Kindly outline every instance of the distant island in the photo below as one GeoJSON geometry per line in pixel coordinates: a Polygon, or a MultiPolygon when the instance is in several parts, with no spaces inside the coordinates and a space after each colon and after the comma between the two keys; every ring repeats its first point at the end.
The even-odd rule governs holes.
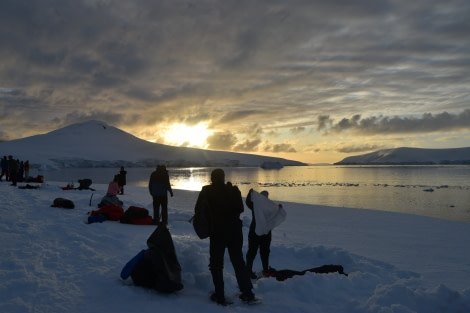
{"type": "Polygon", "coordinates": [[[374,152],[356,156],[351,156],[344,159],[339,162],[334,163],[334,165],[418,165],[433,165],[470,164],[470,147],[442,149],[428,149],[420,148],[400,147],[402,148],[385,149],[374,152]]]}
{"type": "Polygon", "coordinates": [[[283,168],[283,166],[280,162],[276,161],[277,162],[269,161],[264,161],[261,165],[260,167],[264,169],[279,169],[283,168]]]}

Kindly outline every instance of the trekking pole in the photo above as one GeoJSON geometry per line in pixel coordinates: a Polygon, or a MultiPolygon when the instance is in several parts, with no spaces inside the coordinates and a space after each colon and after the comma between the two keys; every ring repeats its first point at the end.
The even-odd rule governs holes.
{"type": "Polygon", "coordinates": [[[93,195],[94,193],[93,192],[90,198],[89,204],[90,208],[91,206],[93,195]]]}

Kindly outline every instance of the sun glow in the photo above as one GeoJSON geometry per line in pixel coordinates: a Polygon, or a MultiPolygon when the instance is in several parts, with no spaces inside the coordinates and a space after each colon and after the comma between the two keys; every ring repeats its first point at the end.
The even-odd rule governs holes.
{"type": "Polygon", "coordinates": [[[167,143],[180,146],[186,146],[203,148],[207,148],[206,138],[212,133],[207,128],[207,124],[201,123],[196,125],[190,126],[184,124],[178,123],[172,125],[165,131],[164,135],[164,139],[167,143]]]}

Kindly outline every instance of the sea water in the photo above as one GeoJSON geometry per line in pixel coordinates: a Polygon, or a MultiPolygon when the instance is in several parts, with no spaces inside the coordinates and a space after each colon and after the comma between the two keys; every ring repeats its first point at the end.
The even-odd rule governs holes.
{"type": "MultiPolygon", "coordinates": [[[[268,190],[271,199],[277,202],[293,202],[317,205],[369,209],[415,214],[465,222],[470,222],[470,165],[461,165],[391,166],[335,166],[315,166],[285,167],[281,169],[265,169],[254,167],[235,167],[225,168],[226,179],[239,187],[244,197],[251,187],[257,191],[268,190]]],[[[41,173],[48,180],[53,181],[76,182],[81,178],[91,178],[94,183],[108,183],[119,172],[119,168],[71,168],[41,173]]],[[[199,191],[203,185],[210,184],[210,174],[213,168],[205,167],[203,168],[168,168],[172,189],[178,189],[199,191]]],[[[154,168],[127,168],[127,185],[147,187],[149,177],[154,168]]]]}

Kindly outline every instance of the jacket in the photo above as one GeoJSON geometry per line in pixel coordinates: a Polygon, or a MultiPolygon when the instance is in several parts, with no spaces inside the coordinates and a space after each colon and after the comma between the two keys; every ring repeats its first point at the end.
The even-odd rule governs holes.
{"type": "Polygon", "coordinates": [[[209,206],[209,216],[211,233],[210,236],[214,236],[221,237],[226,239],[230,238],[239,231],[241,230],[242,224],[240,218],[240,214],[243,213],[244,209],[243,201],[238,187],[234,186],[230,183],[224,184],[223,183],[217,184],[214,183],[203,187],[198,197],[198,202],[207,199],[209,206]]]}
{"type": "Polygon", "coordinates": [[[167,196],[167,192],[170,192],[170,195],[173,196],[173,192],[170,184],[168,172],[167,171],[155,170],[151,175],[149,181],[148,187],[149,191],[152,196],[167,196]]]}

